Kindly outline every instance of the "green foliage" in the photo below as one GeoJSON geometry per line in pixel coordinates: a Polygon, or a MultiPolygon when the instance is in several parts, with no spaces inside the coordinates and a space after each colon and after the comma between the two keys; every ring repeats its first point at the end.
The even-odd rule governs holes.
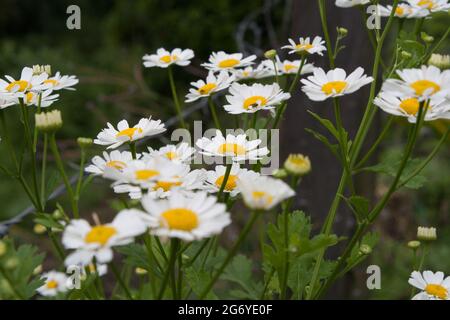
{"type": "Polygon", "coordinates": [[[230,294],[235,298],[240,299],[252,299],[256,300],[260,298],[260,295],[263,289],[263,284],[254,279],[253,261],[243,255],[237,255],[230,264],[225,271],[221,278],[224,280],[230,281],[239,285],[241,289],[230,290],[230,294]]]}
{"type": "Polygon", "coordinates": [[[36,268],[41,265],[44,258],[44,254],[37,254],[37,248],[28,244],[19,246],[16,250],[13,242],[10,240],[0,240],[6,245],[5,252],[0,257],[0,299],[28,299],[34,296],[37,288],[39,288],[44,282],[39,277],[35,277],[33,273],[36,268]]]}

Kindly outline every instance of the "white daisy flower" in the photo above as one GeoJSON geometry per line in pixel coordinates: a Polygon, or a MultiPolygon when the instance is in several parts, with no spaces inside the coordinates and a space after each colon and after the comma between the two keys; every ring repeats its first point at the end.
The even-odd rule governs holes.
{"type": "Polygon", "coordinates": [[[140,211],[133,209],[120,211],[111,223],[92,226],[85,220],[81,219],[73,220],[68,224],[63,233],[62,242],[65,248],[76,250],[66,257],[65,262],[65,266],[76,265],[80,265],[85,266],[91,263],[94,257],[99,264],[112,262],[113,256],[112,247],[117,246],[125,245],[133,242],[134,238],[145,232],[148,229],[141,219],[140,211]]]}
{"type": "Polygon", "coordinates": [[[408,3],[413,6],[417,6],[428,10],[433,13],[438,12],[447,12],[450,8],[450,3],[448,3],[448,0],[407,0],[408,3]]]}
{"type": "MultiPolygon", "coordinates": [[[[260,175],[256,172],[242,168],[240,168],[239,164],[235,163],[231,166],[231,170],[225,186],[222,192],[229,193],[233,197],[241,193],[237,187],[237,181],[244,176],[251,176],[256,177],[260,175]]],[[[204,189],[211,193],[215,193],[219,191],[224,181],[226,171],[226,167],[221,165],[217,165],[214,170],[207,172],[206,183],[204,189]]]]}
{"type": "Polygon", "coordinates": [[[94,141],[95,144],[103,145],[107,145],[109,149],[114,149],[127,142],[133,142],[148,136],[153,136],[161,133],[166,131],[165,125],[159,120],[151,120],[151,117],[141,119],[138,124],[131,128],[126,120],[120,121],[117,126],[117,130],[109,123],[107,123],[108,128],[103,129],[97,136],[97,137],[94,141]]]}
{"type": "Polygon", "coordinates": [[[16,97],[22,97],[25,92],[30,91],[36,92],[48,88],[48,85],[43,85],[43,81],[45,81],[48,77],[47,73],[43,73],[39,75],[33,75],[33,69],[25,66],[22,70],[20,78],[16,80],[10,76],[5,75],[6,81],[0,78],[0,92],[4,92],[17,93],[16,97]]]}
{"type": "Polygon", "coordinates": [[[4,92],[0,92],[0,109],[3,109],[16,104],[18,103],[15,93],[4,92]]]}
{"type": "Polygon", "coordinates": [[[109,153],[107,152],[103,152],[103,157],[99,156],[95,156],[92,160],[92,164],[86,167],[85,170],[87,172],[96,175],[103,175],[106,168],[112,168],[110,169],[121,171],[127,167],[128,163],[133,160],[132,153],[128,151],[122,151],[115,150],[109,153]]]}
{"type": "Polygon", "coordinates": [[[253,113],[259,110],[270,110],[275,108],[275,106],[290,98],[290,94],[283,92],[279,85],[275,83],[269,85],[265,85],[257,83],[250,85],[241,84],[237,83],[233,83],[230,88],[229,91],[231,95],[227,95],[226,98],[229,104],[224,105],[224,109],[230,114],[253,113]]]}
{"type": "MultiPolygon", "coordinates": [[[[399,3],[395,11],[395,16],[399,18],[421,18],[425,17],[429,14],[428,10],[425,9],[420,7],[414,6],[412,6],[406,3],[399,3]]],[[[393,8],[391,5],[387,5],[386,7],[378,4],[378,8],[380,16],[385,17],[389,17],[391,13],[393,8]]]]}
{"type": "Polygon", "coordinates": [[[246,140],[248,139],[246,134],[234,135],[228,134],[225,139],[220,130],[216,130],[216,136],[211,139],[204,137],[196,141],[196,145],[202,150],[200,153],[212,157],[229,157],[236,162],[247,160],[258,160],[269,153],[268,147],[258,148],[258,146],[263,142],[259,139],[251,140],[246,140]]]}
{"type": "Polygon", "coordinates": [[[450,94],[450,71],[442,71],[438,68],[434,66],[422,66],[421,69],[409,69],[397,70],[397,73],[400,79],[387,79],[382,86],[382,91],[388,91],[398,93],[395,95],[415,96],[420,98],[420,100],[427,99],[432,96],[440,97],[444,97],[450,94]]]}
{"type": "Polygon", "coordinates": [[[51,90],[59,90],[64,89],[71,90],[75,90],[75,88],[71,88],[79,82],[78,78],[76,76],[72,75],[62,75],[58,70],[55,75],[43,81],[43,84],[48,85],[50,85],[51,90]]]}
{"type": "Polygon", "coordinates": [[[218,52],[214,52],[210,55],[208,63],[203,63],[202,66],[214,72],[226,70],[226,71],[251,65],[257,56],[253,55],[243,58],[243,54],[239,53],[228,54],[223,51],[218,52]]]}
{"type": "Polygon", "coordinates": [[[174,162],[183,163],[189,163],[194,156],[196,151],[195,148],[189,146],[189,143],[184,142],[177,145],[167,145],[162,147],[158,150],[154,150],[148,146],[149,153],[143,153],[143,160],[149,159],[153,157],[157,157],[159,156],[164,157],[174,162]]]}
{"type": "Polygon", "coordinates": [[[338,68],[330,70],[326,73],[322,68],[314,68],[313,75],[301,80],[304,85],[301,90],[306,93],[309,99],[316,101],[322,101],[332,97],[337,97],[352,93],[358,90],[363,86],[372,82],[374,78],[364,75],[364,68],[359,67],[348,76],[347,75],[344,69],[338,68]]]}
{"type": "Polygon", "coordinates": [[[39,294],[43,296],[52,297],[58,295],[59,293],[63,293],[68,291],[68,284],[69,280],[65,273],[55,271],[50,271],[45,273],[40,277],[46,282],[42,286],[35,290],[39,293],[39,294]]]}
{"type": "Polygon", "coordinates": [[[282,49],[290,49],[289,54],[296,53],[303,53],[314,54],[316,53],[322,56],[323,55],[322,51],[326,51],[326,47],[323,45],[325,42],[321,37],[317,36],[313,39],[312,43],[309,37],[305,38],[300,37],[299,39],[299,43],[297,44],[294,40],[289,38],[288,40],[290,44],[282,47],[282,49]]]}
{"type": "Polygon", "coordinates": [[[244,176],[237,180],[237,186],[241,193],[245,203],[249,208],[259,210],[270,210],[284,200],[295,195],[295,193],[286,183],[281,180],[265,176],[244,176]]]}
{"type": "Polygon", "coordinates": [[[352,7],[360,5],[364,5],[370,2],[370,0],[336,0],[335,5],[339,7],[346,8],[352,7]]]}
{"type": "Polygon", "coordinates": [[[48,106],[52,105],[54,102],[58,101],[59,95],[60,94],[52,94],[52,89],[48,89],[40,93],[38,93],[30,91],[24,94],[23,100],[25,104],[31,106],[29,105],[39,106],[39,103],[42,108],[50,107],[48,106]]]}
{"type": "Polygon", "coordinates": [[[234,75],[230,75],[227,71],[221,71],[216,77],[212,71],[210,71],[207,76],[206,81],[202,80],[199,80],[195,82],[191,82],[191,85],[195,88],[191,88],[186,96],[185,102],[189,103],[197,100],[202,97],[206,97],[225,89],[228,88],[235,79],[234,75]]]}
{"type": "Polygon", "coordinates": [[[218,203],[216,197],[210,196],[205,192],[198,192],[190,196],[174,193],[166,200],[155,200],[147,196],[142,199],[142,204],[146,212],[142,218],[148,225],[152,234],[161,237],[178,238],[187,241],[199,240],[205,238],[221,233],[223,229],[231,223],[230,214],[226,211],[226,207],[223,203],[218,203]]]}
{"type": "Polygon", "coordinates": [[[233,74],[237,80],[261,79],[264,78],[274,76],[273,69],[272,70],[267,68],[265,64],[261,63],[255,68],[252,66],[248,66],[242,69],[238,69],[232,70],[233,74]]]}
{"type": "MultiPolygon", "coordinates": [[[[386,92],[382,92],[374,99],[374,104],[380,107],[384,111],[393,115],[406,117],[410,123],[414,123],[417,121],[417,117],[421,103],[426,103],[420,100],[416,97],[412,96],[408,97],[407,96],[399,97],[392,92],[388,91],[386,92]]],[[[440,97],[432,97],[428,103],[424,119],[426,121],[431,121],[439,119],[450,119],[450,101],[440,97]]]]}
{"type": "Polygon", "coordinates": [[[179,48],[174,49],[170,52],[163,48],[159,48],[155,54],[147,55],[149,54],[143,56],[144,63],[143,61],[144,66],[149,68],[154,67],[166,68],[171,65],[174,64],[181,66],[187,66],[192,62],[190,61],[194,56],[194,52],[190,49],[185,49],[183,50],[179,48]]]}
{"type": "MultiPolygon", "coordinates": [[[[292,60],[294,61],[288,60],[280,61],[277,56],[277,69],[280,74],[287,74],[285,75],[293,74],[293,75],[297,74],[301,64],[301,60],[292,60]]],[[[303,66],[300,74],[302,75],[312,73],[314,69],[314,65],[311,63],[305,63],[303,66]]]]}
{"type": "Polygon", "coordinates": [[[450,276],[444,277],[444,272],[438,272],[434,273],[431,271],[424,271],[421,275],[421,273],[417,271],[413,271],[410,276],[408,283],[413,286],[421,290],[421,291],[412,298],[414,300],[450,300],[450,276]]]}
{"type": "Polygon", "coordinates": [[[83,276],[87,276],[86,268],[88,269],[89,273],[93,274],[96,273],[99,277],[103,276],[107,274],[108,268],[107,264],[97,264],[91,263],[85,266],[80,265],[80,271],[82,275],[83,276]]]}

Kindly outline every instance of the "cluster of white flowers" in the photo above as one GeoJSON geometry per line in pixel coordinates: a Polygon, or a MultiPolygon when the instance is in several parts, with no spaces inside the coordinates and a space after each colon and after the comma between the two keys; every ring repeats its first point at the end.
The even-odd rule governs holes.
{"type": "MultiPolygon", "coordinates": [[[[394,13],[395,17],[402,18],[423,18],[433,13],[440,12],[447,12],[450,8],[450,3],[448,3],[448,0],[406,0],[398,4],[396,8],[394,13]]],[[[335,5],[342,8],[346,8],[365,5],[370,4],[370,0],[336,0],[335,5]]],[[[377,5],[378,9],[378,14],[383,17],[387,17],[390,16],[393,9],[393,5],[382,6],[384,5],[377,5]]]]}
{"type": "Polygon", "coordinates": [[[32,106],[36,106],[44,108],[48,107],[58,100],[59,95],[52,92],[64,89],[73,90],[73,86],[78,83],[78,79],[74,76],[62,75],[58,72],[53,76],[50,75],[51,71],[49,66],[34,66],[33,68],[23,67],[20,78],[16,79],[7,75],[5,76],[6,80],[0,78],[0,109],[19,104],[21,100],[25,105],[32,106]]]}

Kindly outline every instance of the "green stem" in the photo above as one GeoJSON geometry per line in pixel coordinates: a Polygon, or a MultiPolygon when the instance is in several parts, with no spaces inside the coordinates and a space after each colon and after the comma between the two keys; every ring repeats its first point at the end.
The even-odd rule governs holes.
{"type": "Polygon", "coordinates": [[[161,300],[163,296],[167,286],[169,282],[169,279],[172,275],[175,265],[176,259],[179,243],[180,243],[178,239],[171,239],[171,243],[170,254],[168,263],[166,271],[164,275],[160,290],[157,297],[157,300],[161,300]]]}
{"type": "Polygon", "coordinates": [[[216,107],[214,103],[211,95],[209,96],[208,97],[208,102],[213,120],[216,127],[218,129],[221,131],[222,131],[222,129],[219,118],[218,118],[216,110],[216,107]]]}
{"type": "Polygon", "coordinates": [[[44,137],[43,154],[41,172],[41,200],[43,204],[43,208],[45,209],[46,201],[46,167],[47,163],[48,145],[48,134],[44,133],[44,137]]]}
{"type": "Polygon", "coordinates": [[[279,85],[280,84],[279,80],[278,67],[276,62],[276,58],[272,58],[274,59],[271,59],[273,64],[275,76],[276,83],[279,85]]]}
{"type": "Polygon", "coordinates": [[[56,163],[58,169],[62,178],[68,194],[69,196],[72,209],[74,218],[77,219],[79,218],[78,206],[75,197],[73,190],[68,177],[65,170],[56,142],[55,133],[50,134],[50,147],[54,156],[56,163]]]}
{"type": "Polygon", "coordinates": [[[170,66],[167,68],[168,70],[170,85],[175,106],[178,117],[182,128],[186,129],[186,125],[182,114],[181,107],[178,96],[174,79],[173,74],[172,67],[170,66]]]}
{"type": "Polygon", "coordinates": [[[232,166],[232,164],[227,164],[226,167],[226,169],[222,183],[218,193],[217,198],[220,200],[223,193],[228,180],[231,172],[232,166]]]}
{"type": "Polygon", "coordinates": [[[222,263],[218,270],[209,282],[205,288],[199,296],[200,300],[204,299],[208,294],[212,288],[215,283],[223,272],[226,267],[235,255],[237,252],[241,244],[247,236],[260,213],[256,211],[254,211],[246,225],[242,231],[239,237],[233,246],[229,251],[225,259],[222,263]]]}
{"type": "Polygon", "coordinates": [[[133,300],[133,298],[130,292],[121,275],[119,271],[114,264],[115,263],[110,263],[110,268],[112,271],[120,286],[123,290],[125,294],[129,300],[133,300]]]}
{"type": "Polygon", "coordinates": [[[132,157],[135,161],[137,159],[136,144],[134,141],[132,142],[130,142],[129,145],[130,151],[132,155],[132,157]]]}
{"type": "Polygon", "coordinates": [[[80,197],[84,174],[84,169],[86,157],[86,153],[84,148],[81,148],[80,162],[79,173],[76,189],[75,194],[75,200],[77,203],[77,207],[78,209],[80,197]]]}
{"type": "Polygon", "coordinates": [[[267,280],[266,281],[262,292],[260,296],[260,300],[264,300],[265,296],[266,293],[269,286],[270,282],[273,277],[275,273],[275,268],[272,267],[267,280]]]}
{"type": "Polygon", "coordinates": [[[327,51],[331,70],[332,69],[334,69],[335,65],[334,58],[334,54],[332,50],[332,46],[331,41],[329,34],[327,20],[326,9],[325,0],[319,0],[318,3],[319,3],[319,7],[321,22],[325,40],[326,41],[327,51]]]}

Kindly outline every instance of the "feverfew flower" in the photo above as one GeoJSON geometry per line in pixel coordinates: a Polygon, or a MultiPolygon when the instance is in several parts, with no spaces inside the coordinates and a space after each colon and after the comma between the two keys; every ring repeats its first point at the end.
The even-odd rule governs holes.
{"type": "Polygon", "coordinates": [[[275,108],[275,106],[290,98],[290,94],[283,92],[277,83],[266,85],[256,83],[250,86],[245,84],[233,83],[230,88],[229,91],[231,95],[227,95],[226,98],[229,104],[224,105],[224,109],[231,114],[253,113],[259,110],[270,110],[275,108]]]}
{"type": "Polygon", "coordinates": [[[326,47],[323,45],[325,42],[321,37],[317,36],[311,41],[309,37],[305,38],[300,37],[298,44],[292,39],[288,39],[290,44],[282,47],[282,49],[290,49],[289,54],[295,53],[302,54],[306,53],[307,54],[314,54],[316,53],[322,56],[324,51],[326,51],[326,47]]]}
{"type": "Polygon", "coordinates": [[[305,156],[301,154],[290,154],[286,160],[284,164],[284,169],[285,167],[286,171],[293,175],[302,176],[310,172],[311,170],[311,163],[309,157],[305,156]]]}
{"type": "Polygon", "coordinates": [[[38,75],[33,75],[33,69],[25,66],[22,70],[20,78],[16,80],[10,76],[6,75],[5,77],[8,81],[0,79],[0,92],[4,92],[17,93],[17,97],[22,97],[25,92],[29,91],[33,91],[37,92],[49,86],[43,85],[43,81],[47,79],[48,75],[45,73],[38,75]]]}
{"type": "Polygon", "coordinates": [[[23,100],[25,104],[31,106],[29,105],[39,106],[43,108],[49,107],[51,105],[55,102],[58,101],[59,95],[60,94],[51,94],[53,90],[49,89],[47,90],[40,92],[42,93],[37,93],[30,91],[24,94],[23,100]]]}
{"type": "Polygon", "coordinates": [[[428,61],[428,65],[432,65],[437,67],[441,69],[442,70],[449,69],[450,67],[450,55],[432,54],[428,61]]]}
{"type": "Polygon", "coordinates": [[[148,54],[143,57],[144,63],[143,61],[144,66],[149,68],[154,67],[166,68],[173,64],[181,66],[187,66],[192,62],[190,61],[194,56],[194,52],[190,49],[185,49],[183,50],[179,48],[174,49],[170,52],[163,48],[159,48],[155,54],[148,55],[148,54]]]}
{"type": "Polygon", "coordinates": [[[448,3],[448,0],[407,0],[409,4],[413,6],[417,6],[428,10],[433,13],[438,12],[447,12],[450,8],[450,3],[448,3]]]}
{"type": "Polygon", "coordinates": [[[335,5],[339,7],[346,8],[352,7],[355,6],[362,5],[366,4],[370,2],[370,0],[336,0],[335,5]]]}
{"type": "Polygon", "coordinates": [[[16,96],[14,93],[4,92],[0,92],[0,109],[3,109],[10,106],[17,104],[17,101],[16,96]]]}
{"type": "Polygon", "coordinates": [[[248,138],[246,134],[235,135],[229,134],[225,138],[219,130],[216,131],[216,136],[211,139],[204,137],[196,141],[196,145],[202,150],[201,153],[207,156],[218,157],[229,157],[236,162],[247,160],[257,160],[269,153],[268,147],[258,148],[262,141],[259,139],[251,140],[247,140],[248,138]]]}
{"type": "Polygon", "coordinates": [[[363,86],[372,82],[374,78],[364,75],[364,68],[359,67],[348,76],[347,75],[344,69],[338,68],[330,70],[326,73],[322,68],[314,68],[313,75],[301,80],[304,85],[302,89],[307,95],[310,100],[317,101],[322,101],[332,97],[337,97],[352,93],[358,90],[363,86]]]}
{"type": "MultiPolygon", "coordinates": [[[[294,75],[297,74],[301,64],[301,60],[288,60],[280,61],[277,56],[277,69],[279,73],[280,74],[284,74],[288,75],[290,74],[294,75]]],[[[312,73],[314,69],[314,65],[310,63],[305,63],[303,66],[300,74],[302,75],[310,73],[312,73]]]]}
{"type": "Polygon", "coordinates": [[[50,271],[41,275],[41,279],[45,280],[45,284],[35,290],[42,296],[52,297],[65,292],[69,290],[68,285],[69,281],[68,277],[64,273],[56,271],[50,271]]]}
{"type": "MultiPolygon", "coordinates": [[[[428,10],[416,6],[412,6],[406,3],[399,3],[395,11],[395,16],[399,18],[421,18],[426,16],[429,14],[428,10]]],[[[385,7],[379,4],[378,9],[381,17],[389,17],[391,13],[393,8],[390,4],[385,7]]]]}
{"type": "Polygon", "coordinates": [[[212,71],[210,71],[207,76],[206,81],[202,80],[199,80],[195,82],[191,82],[191,85],[195,88],[191,88],[186,96],[185,102],[189,103],[197,100],[202,97],[207,97],[215,93],[228,88],[235,79],[234,75],[230,75],[227,71],[221,71],[216,77],[212,71]]]}
{"type": "Polygon", "coordinates": [[[61,115],[61,112],[58,110],[53,110],[49,112],[45,112],[37,113],[35,115],[35,125],[38,130],[44,132],[52,132],[56,131],[62,127],[63,123],[61,115]]]}
{"type": "MultiPolygon", "coordinates": [[[[374,104],[380,107],[384,111],[393,115],[406,117],[411,124],[416,122],[421,103],[425,105],[425,101],[420,101],[417,97],[411,96],[396,96],[395,92],[389,91],[381,91],[374,101],[374,104]]],[[[439,119],[450,119],[450,101],[441,97],[432,97],[427,103],[425,111],[424,121],[431,121],[439,119]]]]}
{"type": "Polygon", "coordinates": [[[195,148],[189,146],[189,143],[183,142],[178,145],[168,145],[164,146],[157,150],[153,150],[152,148],[148,147],[149,153],[143,153],[143,159],[148,159],[154,157],[160,156],[166,158],[171,161],[181,163],[189,163],[193,158],[196,151],[195,148]]]}
{"type": "Polygon", "coordinates": [[[438,272],[434,273],[431,271],[424,271],[421,275],[421,273],[417,271],[413,271],[410,276],[408,283],[413,286],[421,290],[421,291],[412,298],[414,300],[449,300],[450,298],[449,294],[450,288],[450,277],[445,277],[443,272],[438,272]]]}
{"type": "Polygon", "coordinates": [[[437,235],[436,228],[432,227],[425,227],[419,226],[417,232],[417,237],[419,240],[426,241],[432,241],[437,239],[437,235]]]}
{"type": "Polygon", "coordinates": [[[226,211],[226,207],[223,203],[218,203],[216,197],[210,196],[205,192],[198,192],[190,196],[186,196],[178,193],[174,193],[166,200],[155,200],[147,196],[142,199],[142,204],[146,212],[142,214],[142,218],[149,227],[152,234],[161,237],[178,238],[187,241],[199,240],[205,238],[221,233],[223,229],[231,223],[230,214],[226,211]]]}
{"type": "MultiPolygon", "coordinates": [[[[223,192],[228,193],[233,197],[240,193],[239,189],[237,187],[237,181],[243,177],[247,176],[256,177],[260,175],[253,171],[242,168],[241,169],[238,163],[234,163],[231,168],[229,176],[224,187],[223,192]]],[[[226,171],[226,167],[221,165],[217,165],[214,170],[207,172],[206,183],[204,189],[211,193],[215,193],[219,191],[224,181],[226,171]]]]}
{"type": "Polygon", "coordinates": [[[265,64],[261,63],[255,68],[252,66],[248,66],[243,69],[240,69],[232,70],[233,74],[237,80],[261,79],[267,77],[274,76],[273,69],[269,69],[265,64]]]}
{"type": "Polygon", "coordinates": [[[419,100],[424,100],[433,96],[438,97],[446,97],[450,92],[450,71],[442,71],[434,66],[423,66],[419,69],[409,69],[397,70],[397,73],[400,79],[387,79],[382,86],[382,91],[387,92],[385,91],[392,92],[398,96],[402,95],[407,96],[414,96],[419,98],[419,100]]]}
{"type": "Polygon", "coordinates": [[[122,151],[115,150],[111,152],[103,152],[103,157],[99,156],[95,156],[92,160],[92,164],[85,168],[86,172],[96,175],[103,175],[106,168],[109,168],[115,170],[121,171],[127,167],[129,162],[133,160],[132,153],[128,151],[122,151]]]}
{"type": "Polygon", "coordinates": [[[43,84],[46,85],[50,86],[50,89],[55,90],[59,90],[63,89],[70,90],[75,90],[75,88],[71,88],[75,85],[79,82],[79,81],[76,76],[72,75],[63,75],[58,71],[55,75],[43,81],[43,84]]]}
{"type": "Polygon", "coordinates": [[[209,62],[201,64],[206,68],[214,72],[226,70],[226,71],[244,67],[251,65],[257,56],[253,55],[243,58],[243,54],[239,53],[228,54],[223,51],[218,52],[213,52],[209,58],[209,62]]]}
{"type": "Polygon", "coordinates": [[[245,203],[249,208],[257,210],[270,210],[284,200],[295,195],[295,193],[286,183],[281,180],[265,176],[254,177],[249,176],[243,177],[237,181],[237,185],[241,193],[245,203]]]}
{"type": "Polygon", "coordinates": [[[124,143],[129,142],[133,142],[148,136],[153,136],[161,133],[166,131],[165,125],[159,120],[151,120],[151,117],[141,119],[138,124],[131,128],[126,120],[120,121],[117,126],[117,130],[109,123],[107,123],[108,128],[103,129],[97,136],[97,137],[94,141],[95,144],[104,145],[108,145],[107,149],[113,149],[118,147],[124,143]]]}
{"type": "Polygon", "coordinates": [[[131,243],[135,237],[145,232],[147,228],[140,217],[140,211],[133,209],[120,211],[111,223],[92,226],[84,219],[71,220],[65,229],[62,238],[62,242],[65,248],[76,250],[65,259],[65,266],[76,265],[80,265],[84,266],[90,264],[94,257],[99,264],[112,262],[113,254],[112,247],[124,245],[131,243]]]}

